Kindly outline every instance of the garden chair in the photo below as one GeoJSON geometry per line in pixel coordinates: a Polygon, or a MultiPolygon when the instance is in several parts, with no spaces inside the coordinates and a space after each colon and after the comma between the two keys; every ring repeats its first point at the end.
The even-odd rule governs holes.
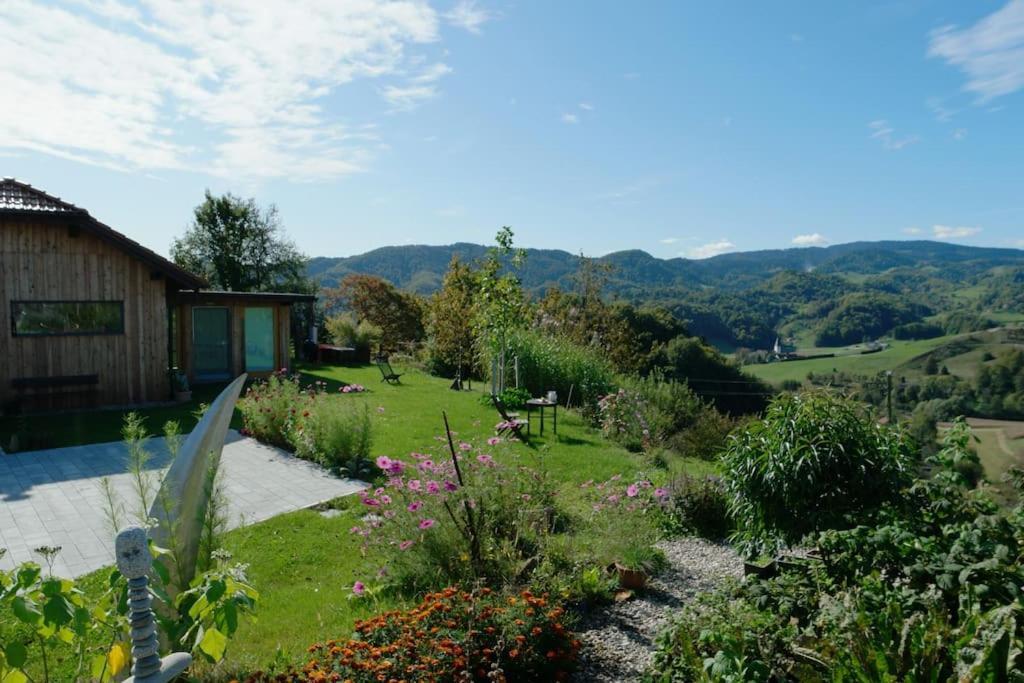
{"type": "Polygon", "coordinates": [[[400,384],[400,373],[395,373],[386,357],[382,356],[378,356],[375,362],[382,374],[382,381],[391,384],[400,384]]]}
{"type": "Polygon", "coordinates": [[[492,402],[502,419],[496,426],[496,430],[500,435],[507,432],[513,434],[521,440],[526,441],[526,436],[523,430],[527,427],[529,423],[528,419],[523,419],[518,416],[518,413],[508,413],[503,402],[497,395],[491,395],[492,402]]]}

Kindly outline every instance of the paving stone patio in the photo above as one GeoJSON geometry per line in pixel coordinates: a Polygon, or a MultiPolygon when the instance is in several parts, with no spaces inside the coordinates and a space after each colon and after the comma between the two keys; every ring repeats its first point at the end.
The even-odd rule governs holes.
{"type": "MultiPolygon", "coordinates": [[[[31,550],[44,545],[63,547],[54,565],[54,574],[76,577],[113,563],[113,535],[104,510],[105,500],[99,481],[106,476],[126,506],[135,501],[131,479],[126,472],[127,451],[123,443],[115,442],[0,456],[0,547],[9,551],[0,563],[0,567],[8,569],[25,560],[42,561],[31,550]]],[[[335,477],[319,467],[232,431],[228,435],[222,455],[223,480],[229,503],[229,523],[232,528],[265,520],[279,514],[305,508],[355,492],[366,486],[363,482],[335,477]]],[[[170,459],[162,437],[148,440],[147,449],[153,456],[149,466],[158,482],[170,459]]]]}

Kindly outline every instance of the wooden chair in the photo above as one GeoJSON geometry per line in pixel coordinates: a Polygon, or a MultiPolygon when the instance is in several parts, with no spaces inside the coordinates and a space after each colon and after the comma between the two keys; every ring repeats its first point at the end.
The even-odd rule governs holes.
{"type": "Polygon", "coordinates": [[[519,418],[517,413],[509,413],[506,409],[504,404],[498,396],[491,395],[492,402],[502,419],[496,427],[498,434],[502,434],[507,432],[513,434],[521,440],[525,441],[527,436],[523,430],[529,425],[528,419],[519,418]]]}
{"type": "Polygon", "coordinates": [[[400,373],[395,373],[386,357],[382,356],[378,356],[375,361],[376,364],[382,374],[382,381],[391,384],[400,384],[400,373]]]}

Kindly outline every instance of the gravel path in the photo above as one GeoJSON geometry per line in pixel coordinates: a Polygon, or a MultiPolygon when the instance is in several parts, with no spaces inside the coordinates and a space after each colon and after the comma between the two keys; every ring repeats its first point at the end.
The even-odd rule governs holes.
{"type": "Polygon", "coordinates": [[[647,589],[632,599],[597,611],[587,616],[576,630],[584,645],[581,652],[581,668],[572,679],[578,683],[614,683],[638,681],[653,657],[655,638],[679,608],[696,594],[712,589],[728,577],[741,578],[743,573],[742,559],[729,547],[712,543],[699,538],[685,538],[658,543],[670,562],[670,568],[652,580],[647,589]]]}

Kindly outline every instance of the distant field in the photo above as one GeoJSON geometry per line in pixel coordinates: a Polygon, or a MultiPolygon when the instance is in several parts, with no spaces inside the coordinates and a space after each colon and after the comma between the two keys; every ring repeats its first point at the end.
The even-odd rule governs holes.
{"type": "MultiPolygon", "coordinates": [[[[1016,497],[1016,493],[1010,485],[1002,480],[1003,476],[1011,466],[1024,467],[1024,422],[980,419],[970,418],[968,421],[977,440],[973,445],[977,452],[985,471],[985,476],[1003,499],[1010,500],[1016,497]]],[[[940,429],[948,428],[948,423],[940,423],[940,429]]]]}
{"type": "Polygon", "coordinates": [[[857,375],[871,376],[889,369],[900,375],[912,377],[923,375],[927,356],[933,352],[940,353],[940,364],[945,365],[951,373],[966,379],[972,379],[976,374],[986,351],[996,356],[1012,347],[1024,348],[1024,344],[1008,343],[1005,330],[991,332],[980,332],[943,336],[928,340],[908,341],[892,341],[886,350],[871,354],[861,354],[864,345],[832,348],[811,347],[799,350],[801,354],[836,353],[835,357],[744,366],[744,371],[775,385],[787,380],[805,381],[809,372],[819,373],[844,372],[857,375]],[[942,348],[954,343],[967,347],[959,353],[942,353],[942,348]]]}
{"type": "Polygon", "coordinates": [[[866,375],[872,375],[887,370],[894,369],[916,357],[948,342],[955,337],[948,336],[928,340],[912,341],[895,341],[886,349],[880,352],[869,354],[851,353],[850,347],[831,349],[816,349],[816,353],[831,352],[847,354],[834,357],[744,366],[745,371],[770,383],[777,384],[787,380],[804,381],[809,372],[819,373],[844,372],[866,375]]]}

